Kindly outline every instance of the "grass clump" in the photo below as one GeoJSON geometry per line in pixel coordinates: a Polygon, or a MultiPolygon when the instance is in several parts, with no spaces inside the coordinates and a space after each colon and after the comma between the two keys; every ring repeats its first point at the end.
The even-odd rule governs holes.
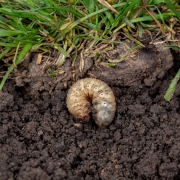
{"type": "MultiPolygon", "coordinates": [[[[163,0],[100,0],[33,0],[28,0],[24,1],[20,0],[7,1],[0,2],[0,43],[1,51],[0,58],[2,59],[9,52],[14,52],[15,57],[11,65],[2,80],[0,86],[0,90],[1,90],[9,74],[24,58],[28,52],[39,49],[43,51],[48,51],[53,48],[59,50],[61,54],[56,63],[57,66],[61,66],[64,62],[66,57],[73,51],[78,51],[82,44],[88,44],[88,48],[91,48],[100,42],[111,43],[118,43],[113,38],[117,32],[122,32],[140,47],[144,46],[135,38],[138,36],[142,36],[144,30],[152,31],[160,31],[164,34],[174,29],[174,25],[169,20],[172,18],[180,19],[179,5],[178,5],[177,1],[163,0]]],[[[109,66],[114,66],[115,64],[109,62],[109,66]]]]}

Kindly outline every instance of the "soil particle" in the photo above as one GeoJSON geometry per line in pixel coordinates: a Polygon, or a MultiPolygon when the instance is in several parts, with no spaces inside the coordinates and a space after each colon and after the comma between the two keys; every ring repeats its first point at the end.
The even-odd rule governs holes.
{"type": "Polygon", "coordinates": [[[14,100],[13,102],[14,98],[13,100],[13,95],[0,91],[0,97],[1,101],[0,106],[0,111],[2,111],[6,110],[7,107],[10,106],[12,107],[14,104],[14,100]]]}
{"type": "Polygon", "coordinates": [[[158,153],[153,153],[155,152],[151,151],[149,152],[143,156],[134,168],[135,168],[134,170],[134,174],[137,175],[141,176],[143,179],[143,177],[145,178],[152,177],[150,178],[155,179],[157,175],[157,167],[159,167],[160,163],[160,159],[158,157],[158,153]],[[143,167],[145,168],[142,168],[143,167]]]}
{"type": "Polygon", "coordinates": [[[172,179],[177,175],[178,169],[177,164],[175,163],[162,163],[159,168],[159,173],[163,180],[164,179],[172,179]]]}

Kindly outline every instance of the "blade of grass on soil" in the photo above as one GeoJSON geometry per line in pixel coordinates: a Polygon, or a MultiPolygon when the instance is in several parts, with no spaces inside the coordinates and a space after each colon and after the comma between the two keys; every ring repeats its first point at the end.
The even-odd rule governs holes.
{"type": "Polygon", "coordinates": [[[174,50],[180,50],[180,47],[173,45],[167,45],[169,46],[164,46],[165,49],[169,49],[170,48],[174,50]]]}
{"type": "Polygon", "coordinates": [[[164,97],[167,101],[170,101],[176,89],[177,83],[180,78],[180,68],[178,72],[172,81],[167,91],[166,92],[166,93],[164,97]]]}
{"type": "MultiPolygon", "coordinates": [[[[16,63],[15,61],[16,65],[20,64],[23,60],[24,58],[31,49],[32,48],[32,44],[26,44],[18,56],[16,63]]],[[[5,82],[7,79],[9,75],[12,71],[14,68],[14,62],[8,69],[8,70],[4,76],[0,84],[0,91],[1,91],[3,87],[5,82]]]]}

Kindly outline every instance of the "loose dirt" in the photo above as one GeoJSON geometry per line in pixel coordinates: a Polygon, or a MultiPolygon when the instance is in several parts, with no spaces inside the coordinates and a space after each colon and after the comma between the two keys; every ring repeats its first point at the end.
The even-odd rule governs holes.
{"type": "MultiPolygon", "coordinates": [[[[119,63],[114,69],[96,65],[90,56],[88,62],[86,58],[83,68],[78,67],[83,64],[79,59],[72,69],[68,59],[63,66],[65,73],[55,78],[44,75],[48,68],[36,65],[34,61],[36,54],[22,64],[20,72],[16,79],[8,81],[0,94],[0,180],[62,180],[66,179],[71,180],[130,180],[134,179],[141,180],[163,180],[172,179],[176,180],[180,179],[180,110],[179,106],[180,88],[179,84],[171,102],[166,102],[163,97],[179,66],[179,57],[174,57],[174,66],[168,71],[172,64],[172,56],[170,51],[155,50],[155,46],[141,50],[143,51],[138,55],[139,68],[129,68],[134,66],[134,61],[119,63]],[[105,81],[111,86],[116,98],[117,105],[117,109],[114,121],[110,126],[104,129],[100,129],[91,121],[87,123],[78,123],[68,111],[65,102],[68,89],[74,81],[84,77],[95,77],[105,81]],[[133,73],[125,75],[125,71],[121,70],[126,67],[133,73]]],[[[163,48],[158,45],[156,48],[163,48]]]]}

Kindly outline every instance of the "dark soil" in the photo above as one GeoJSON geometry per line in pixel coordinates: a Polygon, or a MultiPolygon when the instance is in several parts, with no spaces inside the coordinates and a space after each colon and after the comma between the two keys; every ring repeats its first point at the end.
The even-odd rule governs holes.
{"type": "Polygon", "coordinates": [[[175,58],[175,66],[167,71],[172,65],[170,54],[155,51],[151,49],[143,49],[144,56],[149,53],[159,62],[158,67],[152,63],[154,71],[143,66],[140,71],[136,70],[138,74],[129,76],[129,80],[121,75],[122,66],[126,67],[125,62],[120,66],[115,67],[114,73],[102,66],[98,66],[89,61],[81,72],[76,72],[76,64],[73,70],[69,66],[71,61],[67,61],[63,67],[67,69],[66,73],[56,78],[52,78],[47,76],[43,76],[44,72],[38,65],[34,66],[31,60],[23,64],[25,68],[21,67],[21,74],[14,80],[8,80],[0,95],[0,180],[58,180],[62,179],[75,180],[130,180],[134,179],[151,180],[176,180],[180,179],[180,105],[179,101],[180,93],[180,83],[171,102],[166,102],[163,97],[179,66],[175,58]],[[117,110],[115,118],[112,124],[108,127],[104,129],[100,129],[91,122],[87,123],[82,123],[76,122],[72,115],[68,112],[65,101],[68,89],[76,79],[89,76],[96,77],[105,81],[112,87],[117,101],[117,110]],[[168,60],[163,65],[163,59],[168,60]]]}

